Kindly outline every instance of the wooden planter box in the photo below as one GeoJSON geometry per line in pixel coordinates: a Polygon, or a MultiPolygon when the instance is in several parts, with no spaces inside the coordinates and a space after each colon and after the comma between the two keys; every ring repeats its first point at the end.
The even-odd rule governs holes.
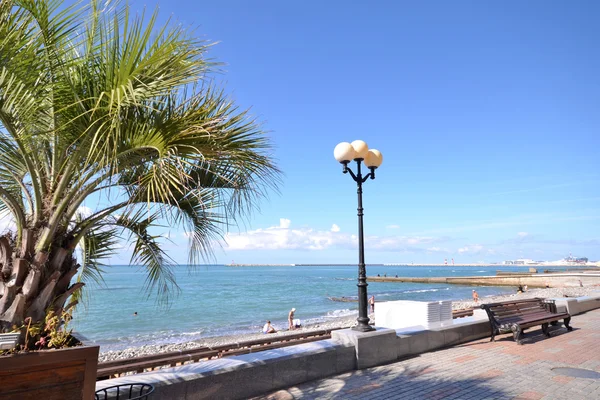
{"type": "Polygon", "coordinates": [[[51,400],[90,400],[94,398],[99,348],[98,346],[85,346],[58,350],[49,350],[5,356],[0,356],[0,399],[36,400],[40,399],[51,400]]]}

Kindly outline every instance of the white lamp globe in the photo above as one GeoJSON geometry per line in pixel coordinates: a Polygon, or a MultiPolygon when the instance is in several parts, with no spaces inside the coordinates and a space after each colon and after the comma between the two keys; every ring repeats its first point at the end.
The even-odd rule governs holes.
{"type": "Polygon", "coordinates": [[[351,143],[351,144],[354,149],[356,153],[355,155],[355,159],[359,159],[357,158],[363,159],[367,156],[368,150],[368,146],[364,141],[360,140],[356,140],[351,143]]]}
{"type": "Polygon", "coordinates": [[[353,147],[350,143],[346,142],[342,142],[337,145],[334,150],[334,156],[337,161],[341,163],[350,161],[356,158],[355,151],[353,147]]]}
{"type": "Polygon", "coordinates": [[[370,167],[377,168],[382,164],[383,158],[381,152],[375,149],[372,149],[368,151],[368,152],[364,162],[367,167],[370,167]]]}

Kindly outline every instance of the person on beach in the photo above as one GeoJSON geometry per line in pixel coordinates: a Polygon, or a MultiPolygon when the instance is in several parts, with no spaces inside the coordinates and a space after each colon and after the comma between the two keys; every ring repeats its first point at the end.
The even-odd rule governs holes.
{"type": "Polygon", "coordinates": [[[292,308],[288,315],[288,320],[289,330],[293,330],[295,329],[294,320],[294,314],[296,310],[295,308],[292,308]]]}
{"type": "Polygon", "coordinates": [[[268,334],[275,333],[277,332],[273,326],[271,325],[271,321],[269,320],[267,320],[265,325],[263,327],[263,333],[268,334]]]}
{"type": "Polygon", "coordinates": [[[374,295],[372,295],[369,299],[368,303],[369,303],[371,311],[371,313],[374,313],[374,309],[375,301],[374,295]]]}
{"type": "Polygon", "coordinates": [[[478,302],[479,301],[479,297],[477,292],[473,289],[472,292],[472,297],[474,302],[478,302]]]}
{"type": "Polygon", "coordinates": [[[519,284],[517,293],[523,293],[523,288],[521,284],[520,286],[519,284]]]}
{"type": "Polygon", "coordinates": [[[524,285],[524,291],[527,292],[528,288],[528,286],[526,285],[524,285]]]}

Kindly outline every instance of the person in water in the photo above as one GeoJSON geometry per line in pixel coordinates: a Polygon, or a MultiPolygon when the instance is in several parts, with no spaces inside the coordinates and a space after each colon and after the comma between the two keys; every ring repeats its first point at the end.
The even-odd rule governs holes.
{"type": "Polygon", "coordinates": [[[477,292],[473,289],[472,292],[472,297],[474,302],[478,302],[479,301],[479,297],[477,292]]]}

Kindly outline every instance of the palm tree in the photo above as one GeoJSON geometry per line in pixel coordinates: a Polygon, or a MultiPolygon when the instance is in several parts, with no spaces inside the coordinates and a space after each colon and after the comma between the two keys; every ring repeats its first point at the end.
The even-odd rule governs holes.
{"type": "Polygon", "coordinates": [[[171,269],[173,262],[165,252],[159,228],[166,225],[183,229],[189,236],[189,264],[211,257],[211,249],[230,225],[256,208],[257,202],[278,185],[279,172],[272,159],[270,143],[261,127],[206,79],[216,65],[205,57],[209,44],[198,40],[185,29],[169,23],[158,27],[156,11],[148,18],[129,15],[129,8],[120,4],[100,7],[97,1],[67,7],[61,0],[0,0],[0,211],[11,217],[14,229],[0,238],[0,330],[7,331],[30,316],[32,322],[42,321],[48,312],[60,313],[73,306],[85,281],[102,279],[102,261],[116,251],[121,240],[129,240],[133,250],[132,263],[143,265],[147,271],[146,288],[164,301],[177,289],[171,269]],[[77,247],[83,251],[79,264],[75,257],[77,247]],[[95,209],[82,212],[91,203],[95,209]]]}

